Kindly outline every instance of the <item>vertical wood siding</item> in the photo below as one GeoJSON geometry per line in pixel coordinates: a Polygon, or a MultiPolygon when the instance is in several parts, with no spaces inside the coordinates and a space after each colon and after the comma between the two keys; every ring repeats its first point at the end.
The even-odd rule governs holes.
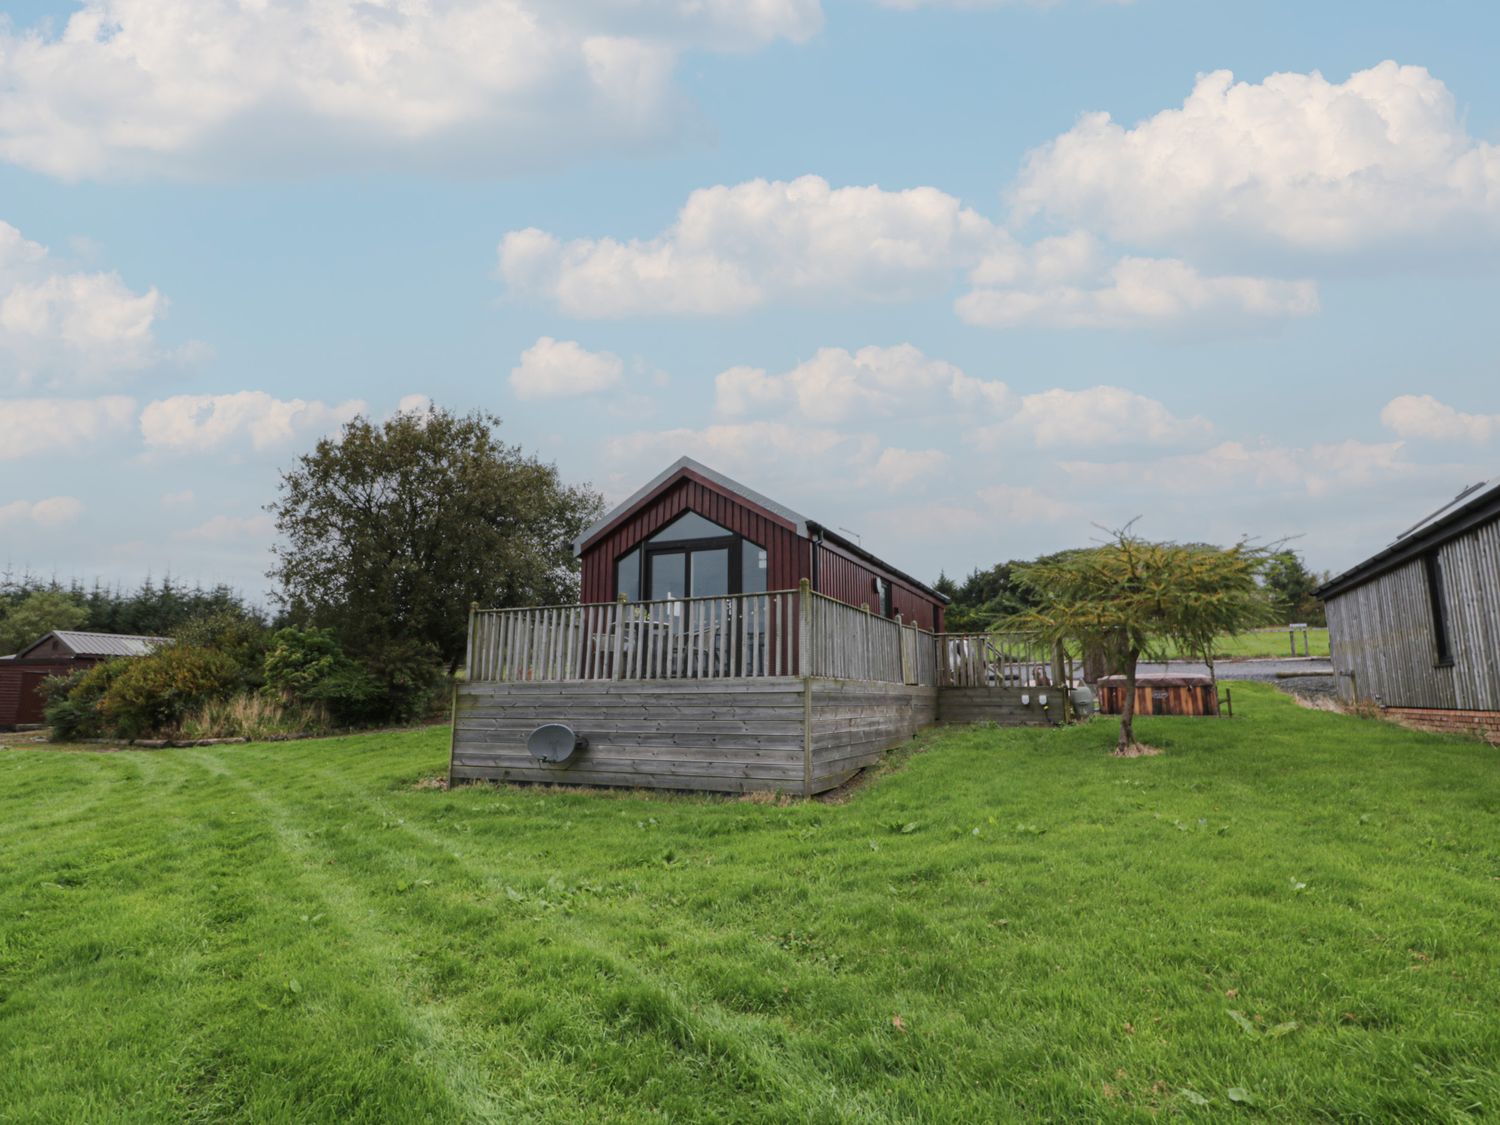
{"type": "Polygon", "coordinates": [[[1334,666],[1345,698],[1377,699],[1386,706],[1500,711],[1500,521],[1492,521],[1437,548],[1443,575],[1452,666],[1438,667],[1434,624],[1423,560],[1419,557],[1327,600],[1327,609],[1334,666]]]}
{"type": "Polygon", "coordinates": [[[941,603],[888,572],[850,555],[827,542],[814,545],[819,554],[817,591],[855,607],[867,604],[877,613],[880,609],[878,598],[872,585],[873,578],[879,577],[890,583],[892,590],[892,612],[901,615],[904,622],[915,622],[922,628],[936,633],[942,630],[941,603]]]}
{"type": "Polygon", "coordinates": [[[767,589],[776,590],[795,589],[802,578],[812,579],[812,550],[819,551],[817,591],[856,607],[865,604],[878,611],[878,600],[871,583],[877,575],[892,585],[893,612],[929,631],[942,631],[942,603],[887,571],[854,557],[831,543],[815,544],[781,521],[769,518],[731,495],[695,478],[682,478],[582,551],[581,602],[590,603],[614,601],[618,594],[615,584],[615,562],[689,509],[767,549],[767,589]]]}
{"type": "Polygon", "coordinates": [[[700,481],[683,478],[582,551],[581,602],[588,603],[613,601],[617,595],[615,587],[615,563],[618,558],[646,540],[689,509],[767,549],[767,589],[772,590],[794,589],[809,570],[809,555],[795,530],[758,512],[700,481]]]}

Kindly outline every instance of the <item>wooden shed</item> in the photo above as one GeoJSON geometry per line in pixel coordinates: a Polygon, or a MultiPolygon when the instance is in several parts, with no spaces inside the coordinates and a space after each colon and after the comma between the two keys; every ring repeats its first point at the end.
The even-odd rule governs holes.
{"type": "Polygon", "coordinates": [[[1391,716],[1409,724],[1442,731],[1469,731],[1500,743],[1500,483],[1499,479],[1471,487],[1400,535],[1388,547],[1331,580],[1317,592],[1327,607],[1332,660],[1343,699],[1375,703],[1391,716]]]}
{"type": "Polygon", "coordinates": [[[103,634],[73,631],[53,631],[12,656],[0,658],[0,729],[11,729],[42,724],[44,701],[40,689],[43,682],[50,676],[64,676],[113,658],[145,655],[161,644],[171,643],[167,638],[132,635],[103,634]]]}
{"type": "MultiPolygon", "coordinates": [[[[1196,673],[1145,673],[1137,676],[1134,714],[1141,715],[1207,716],[1220,714],[1217,688],[1210,676],[1196,673]]],[[[1100,678],[1096,684],[1100,714],[1122,714],[1126,695],[1126,676],[1113,675],[1100,678]]]]}
{"type": "Polygon", "coordinates": [[[573,546],[582,563],[582,602],[643,601],[749,594],[791,589],[807,578],[814,593],[934,632],[942,632],[946,596],[865,550],[859,544],[692,459],[684,456],[582,534],[573,546]]]}

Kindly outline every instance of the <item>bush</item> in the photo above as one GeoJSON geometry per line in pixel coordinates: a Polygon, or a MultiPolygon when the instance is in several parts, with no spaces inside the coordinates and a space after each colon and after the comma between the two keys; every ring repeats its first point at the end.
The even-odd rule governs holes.
{"type": "Polygon", "coordinates": [[[440,692],[446,680],[441,670],[437,651],[432,645],[412,640],[385,641],[362,656],[360,663],[379,689],[378,708],[368,715],[368,722],[404,723],[428,717],[440,701],[440,692]]]}
{"type": "Polygon", "coordinates": [[[127,667],[128,661],[117,658],[67,676],[54,676],[44,681],[43,690],[45,695],[44,718],[50,729],[50,739],[55,742],[68,742],[100,737],[105,734],[105,717],[100,708],[101,701],[115,680],[127,667]]]}
{"type": "Polygon", "coordinates": [[[174,634],[177,644],[192,648],[210,649],[223,653],[234,661],[242,684],[249,690],[258,689],[264,681],[264,663],[271,644],[271,631],[252,613],[240,607],[225,607],[202,614],[185,622],[174,634]]]}
{"type": "Polygon", "coordinates": [[[328,713],[317,704],[286,704],[259,692],[242,691],[227,698],[202,702],[184,716],[177,733],[185,739],[229,738],[265,739],[275,736],[318,732],[328,727],[328,713]]]}
{"type": "Polygon", "coordinates": [[[377,721],[385,710],[384,687],[366,669],[346,655],[330,630],[313,627],[304,629],[289,627],[276,631],[264,661],[263,671],[266,693],[279,698],[283,704],[315,704],[323,707],[338,724],[348,726],[377,721]]]}
{"type": "Polygon", "coordinates": [[[116,734],[123,738],[135,738],[176,727],[187,713],[202,704],[231,695],[238,686],[235,662],[221,652],[181,645],[170,645],[147,656],[126,661],[124,669],[115,676],[99,703],[99,709],[116,734]]]}

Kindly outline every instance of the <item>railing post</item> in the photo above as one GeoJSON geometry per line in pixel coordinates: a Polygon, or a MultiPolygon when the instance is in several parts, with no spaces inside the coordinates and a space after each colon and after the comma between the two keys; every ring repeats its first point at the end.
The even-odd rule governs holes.
{"type": "Polygon", "coordinates": [[[465,677],[472,682],[474,677],[475,630],[479,605],[478,601],[471,601],[469,612],[466,642],[465,665],[465,677]]]}
{"type": "Polygon", "coordinates": [[[812,675],[811,643],[812,627],[812,597],[810,579],[804,578],[799,582],[798,613],[798,674],[805,679],[812,675]]]}
{"type": "Polygon", "coordinates": [[[622,679],[622,665],[624,634],[624,607],[627,601],[626,596],[622,594],[618,597],[617,602],[613,610],[614,622],[614,638],[611,674],[610,679],[622,679]]]}

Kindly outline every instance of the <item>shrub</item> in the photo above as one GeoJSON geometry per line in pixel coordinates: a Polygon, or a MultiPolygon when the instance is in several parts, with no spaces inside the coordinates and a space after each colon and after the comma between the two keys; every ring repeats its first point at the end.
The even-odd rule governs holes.
{"type": "Polygon", "coordinates": [[[213,649],[224,654],[234,661],[241,681],[247,689],[254,690],[264,683],[264,662],[271,643],[271,631],[252,613],[240,607],[226,607],[201,614],[185,622],[175,633],[175,640],[180,645],[193,648],[213,649]]]}
{"type": "Polygon", "coordinates": [[[328,726],[328,713],[317,704],[287,704],[259,692],[242,691],[223,699],[209,700],[199,704],[184,716],[177,733],[186,739],[235,738],[263,739],[275,736],[319,732],[328,726]]]}
{"type": "Polygon", "coordinates": [[[437,704],[445,679],[439,666],[437,650],[431,645],[413,640],[384,641],[361,656],[360,664],[379,688],[378,709],[369,714],[368,721],[401,723],[427,717],[437,704]]]}
{"type": "Polygon", "coordinates": [[[238,687],[235,662],[224,654],[207,649],[172,644],[146,656],[127,661],[124,668],[112,681],[99,703],[99,709],[116,734],[124,738],[135,738],[176,727],[189,711],[206,702],[227,697],[238,687]]]}
{"type": "Polygon", "coordinates": [[[100,708],[101,701],[113,683],[126,669],[128,661],[117,658],[67,676],[52,676],[44,682],[43,689],[45,695],[44,718],[50,729],[50,740],[57,742],[67,742],[104,736],[105,730],[105,717],[100,708]]]}
{"type": "Polygon", "coordinates": [[[341,726],[359,725],[378,720],[386,708],[385,689],[365,667],[348,658],[329,629],[287,627],[276,632],[264,661],[265,692],[278,698],[285,704],[299,703],[320,705],[341,726]]]}

